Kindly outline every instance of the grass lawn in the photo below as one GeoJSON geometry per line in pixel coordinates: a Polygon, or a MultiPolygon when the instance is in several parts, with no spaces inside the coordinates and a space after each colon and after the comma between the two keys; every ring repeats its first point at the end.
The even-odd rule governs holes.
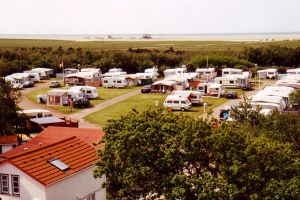
{"type": "MultiPolygon", "coordinates": [[[[93,113],[85,117],[85,119],[93,123],[103,126],[107,125],[107,120],[111,119],[115,119],[119,118],[123,114],[125,114],[135,108],[138,112],[142,112],[148,109],[158,109],[163,107],[163,103],[167,95],[157,94],[139,94],[135,96],[118,103],[114,105],[93,113]],[[159,105],[157,108],[155,105],[155,101],[159,101],[159,105]]],[[[227,99],[221,98],[204,98],[204,101],[208,103],[208,109],[212,109],[222,104],[227,101],[227,99]]],[[[184,113],[190,115],[194,117],[198,117],[203,114],[203,106],[193,106],[191,110],[183,112],[179,111],[173,111],[176,113],[184,113]]]]}
{"type": "MultiPolygon", "coordinates": [[[[100,97],[96,99],[90,100],[91,104],[96,105],[105,101],[113,98],[130,92],[136,90],[140,88],[141,87],[136,87],[120,89],[115,89],[99,87],[97,89],[100,96],[100,97]]],[[[48,91],[54,88],[51,88],[47,87],[47,88],[40,89],[40,90],[29,93],[25,95],[28,99],[34,102],[37,102],[37,95],[41,94],[43,95],[47,94],[48,91]]],[[[47,107],[45,104],[45,108],[53,109],[64,114],[69,114],[80,111],[82,109],[77,109],[75,107],[71,113],[70,107],[66,106],[55,106],[47,107]]],[[[64,87],[60,87],[62,88],[55,88],[56,89],[67,89],[64,87]]]]}

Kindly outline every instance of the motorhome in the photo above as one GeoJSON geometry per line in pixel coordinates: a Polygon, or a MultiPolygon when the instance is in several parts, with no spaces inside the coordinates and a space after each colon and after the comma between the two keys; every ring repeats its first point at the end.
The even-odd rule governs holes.
{"type": "Polygon", "coordinates": [[[180,111],[190,110],[192,106],[192,103],[186,97],[182,97],[175,95],[169,95],[164,102],[164,106],[165,108],[169,108],[173,110],[182,110],[180,111]]]}
{"type": "Polygon", "coordinates": [[[224,87],[233,88],[241,88],[247,86],[249,84],[249,80],[247,76],[241,75],[227,75],[229,76],[221,77],[217,77],[214,79],[214,83],[220,84],[224,86],[224,87]]]}
{"type": "Polygon", "coordinates": [[[269,103],[278,104],[281,108],[281,110],[283,110],[287,108],[287,106],[283,98],[278,96],[267,96],[262,94],[260,95],[256,95],[252,97],[251,102],[252,103],[269,103]]]}
{"type": "Polygon", "coordinates": [[[67,91],[78,91],[82,92],[83,96],[84,96],[89,99],[94,99],[98,97],[99,97],[98,91],[97,91],[96,87],[88,86],[74,86],[68,89],[70,90],[67,91]]]}
{"type": "Polygon", "coordinates": [[[220,97],[224,95],[225,93],[225,89],[223,85],[222,84],[214,83],[199,83],[197,87],[197,91],[198,91],[203,95],[212,96],[216,96],[220,97]]]}
{"type": "Polygon", "coordinates": [[[223,69],[222,70],[222,77],[233,75],[241,75],[243,74],[243,70],[242,69],[230,68],[225,68],[223,69]]]}
{"type": "Polygon", "coordinates": [[[191,103],[194,104],[203,104],[203,99],[201,98],[202,96],[200,92],[196,91],[191,91],[185,90],[187,91],[174,91],[173,90],[172,95],[175,95],[181,97],[188,98],[191,103]]]}
{"type": "Polygon", "coordinates": [[[182,67],[180,68],[166,69],[164,72],[164,76],[165,78],[170,77],[176,75],[180,75],[186,73],[187,73],[187,71],[186,67],[182,67]]]}
{"type": "Polygon", "coordinates": [[[125,78],[123,77],[104,77],[102,80],[102,86],[106,88],[123,88],[127,86],[128,84],[125,78]]]}
{"type": "Polygon", "coordinates": [[[25,110],[19,111],[20,114],[24,114],[30,118],[36,118],[51,117],[53,116],[51,112],[47,110],[41,109],[29,109],[25,110]]]}
{"type": "Polygon", "coordinates": [[[215,68],[198,68],[196,69],[196,73],[200,74],[199,75],[199,78],[205,80],[210,80],[214,79],[217,75],[217,71],[216,73],[215,68]]]}
{"type": "Polygon", "coordinates": [[[287,75],[300,75],[300,68],[297,68],[293,69],[288,69],[286,72],[287,75]]]}

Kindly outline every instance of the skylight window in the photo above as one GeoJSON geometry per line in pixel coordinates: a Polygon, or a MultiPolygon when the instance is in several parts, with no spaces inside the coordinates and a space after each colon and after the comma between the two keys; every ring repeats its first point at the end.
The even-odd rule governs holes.
{"type": "Polygon", "coordinates": [[[59,169],[63,171],[65,171],[69,169],[70,169],[70,167],[58,159],[53,159],[48,161],[50,162],[50,163],[59,169]]]}

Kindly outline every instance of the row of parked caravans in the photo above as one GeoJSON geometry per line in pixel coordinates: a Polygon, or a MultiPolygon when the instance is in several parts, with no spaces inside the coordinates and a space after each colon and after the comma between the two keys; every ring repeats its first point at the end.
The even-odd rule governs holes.
{"type": "Polygon", "coordinates": [[[49,90],[47,93],[46,99],[40,99],[43,98],[40,94],[37,97],[38,102],[43,103],[41,102],[47,103],[47,106],[60,106],[67,105],[68,103],[68,99],[70,99],[73,101],[81,98],[94,99],[100,97],[96,88],[91,86],[74,86],[68,89],[57,89],[49,90]]]}
{"type": "Polygon", "coordinates": [[[14,88],[20,88],[33,86],[35,82],[39,82],[39,81],[44,79],[48,79],[53,75],[53,71],[52,69],[44,68],[35,68],[29,71],[25,71],[22,73],[14,73],[5,77],[4,76],[5,80],[10,82],[14,88]]]}

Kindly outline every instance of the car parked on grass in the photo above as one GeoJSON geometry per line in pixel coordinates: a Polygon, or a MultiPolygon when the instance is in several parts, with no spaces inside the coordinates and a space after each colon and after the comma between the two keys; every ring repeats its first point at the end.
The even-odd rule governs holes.
{"type": "Polygon", "coordinates": [[[50,81],[49,86],[49,87],[53,88],[58,87],[60,87],[60,82],[58,81],[50,81]]]}
{"type": "Polygon", "coordinates": [[[239,96],[238,95],[236,91],[229,90],[231,91],[227,91],[225,94],[225,98],[230,99],[235,99],[239,96]]]}
{"type": "Polygon", "coordinates": [[[80,97],[82,98],[78,98],[74,100],[73,101],[74,108],[86,108],[90,106],[90,101],[85,97],[80,97]]]}
{"type": "Polygon", "coordinates": [[[151,86],[143,86],[145,87],[141,88],[141,92],[144,93],[150,93],[151,91],[151,86]]]}

